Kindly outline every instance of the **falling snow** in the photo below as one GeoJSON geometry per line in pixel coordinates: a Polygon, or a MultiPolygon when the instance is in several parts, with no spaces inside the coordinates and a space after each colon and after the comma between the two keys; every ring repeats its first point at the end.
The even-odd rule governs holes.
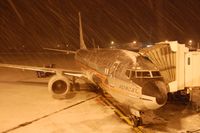
{"type": "Polygon", "coordinates": [[[0,38],[1,50],[17,50],[22,49],[37,50],[44,46],[77,49],[79,43],[78,20],[78,12],[80,11],[82,15],[85,39],[89,47],[92,47],[92,38],[101,47],[108,47],[111,40],[121,43],[131,42],[133,40],[138,40],[144,42],[157,42],[163,40],[177,40],[181,42],[187,41],[189,38],[199,42],[200,32],[200,0],[188,0],[184,1],[180,0],[133,0],[109,0],[111,1],[103,0],[78,0],[74,1],[58,0],[57,1],[51,0],[44,0],[40,1],[30,0],[1,0],[0,3],[0,31],[1,35],[0,38]]]}

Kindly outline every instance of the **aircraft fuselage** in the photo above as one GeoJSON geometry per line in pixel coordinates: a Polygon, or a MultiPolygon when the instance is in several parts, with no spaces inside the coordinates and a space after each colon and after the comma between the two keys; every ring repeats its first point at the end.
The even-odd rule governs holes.
{"type": "Polygon", "coordinates": [[[81,49],[76,52],[75,58],[82,67],[85,74],[90,81],[99,86],[104,90],[114,97],[117,101],[130,107],[131,108],[141,111],[151,109],[156,109],[164,105],[167,99],[167,95],[166,86],[164,83],[163,79],[160,75],[158,69],[149,60],[137,53],[125,50],[115,49],[97,49],[87,50],[81,49]]]}

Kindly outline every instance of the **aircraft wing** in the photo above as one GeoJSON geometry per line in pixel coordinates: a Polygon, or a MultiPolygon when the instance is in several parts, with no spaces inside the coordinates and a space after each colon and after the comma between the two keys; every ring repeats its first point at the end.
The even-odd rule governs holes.
{"type": "Polygon", "coordinates": [[[68,69],[52,68],[41,67],[35,66],[18,65],[12,64],[0,64],[0,67],[11,68],[19,69],[23,70],[38,71],[53,73],[58,74],[58,73],[60,74],[72,76],[79,77],[84,77],[84,73],[81,71],[72,70],[68,69]]]}
{"type": "Polygon", "coordinates": [[[68,54],[75,54],[76,52],[75,51],[65,50],[58,49],[48,48],[44,48],[42,49],[54,51],[61,52],[68,54]]]}

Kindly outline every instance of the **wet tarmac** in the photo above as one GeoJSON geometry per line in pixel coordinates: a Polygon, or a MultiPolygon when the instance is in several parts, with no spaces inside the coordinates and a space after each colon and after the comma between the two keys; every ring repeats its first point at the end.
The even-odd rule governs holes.
{"type": "MultiPolygon", "coordinates": [[[[0,115],[0,132],[11,132],[18,133],[29,132],[40,132],[47,133],[51,132],[62,133],[71,132],[69,133],[86,132],[119,132],[123,131],[125,133],[131,132],[131,128],[117,117],[114,112],[99,99],[99,95],[87,89],[87,85],[81,85],[81,90],[75,91],[69,95],[68,99],[62,100],[57,100],[52,98],[49,94],[47,90],[47,79],[43,79],[43,80],[35,78],[31,79],[30,77],[19,81],[0,81],[0,104],[1,108],[0,115]]],[[[31,71],[23,75],[26,76],[33,74],[31,71]]],[[[15,71],[15,75],[19,74],[24,72],[15,71]]],[[[6,73],[11,73],[12,70],[6,73]]]]}
{"type": "MultiPolygon", "coordinates": [[[[0,132],[25,133],[25,132],[34,133],[36,132],[51,133],[85,133],[92,132],[99,133],[103,132],[110,133],[112,132],[117,133],[130,133],[135,132],[132,127],[127,124],[118,117],[111,108],[103,103],[100,99],[98,94],[94,92],[83,82],[81,82],[81,89],[69,95],[68,99],[60,100],[53,99],[49,94],[47,90],[47,86],[48,78],[37,78],[35,72],[1,68],[0,69],[1,74],[0,79],[0,132]]],[[[200,114],[194,110],[190,104],[184,104],[180,102],[168,102],[167,104],[158,110],[145,112],[143,115],[143,131],[148,133],[151,132],[161,133],[166,132],[181,133],[192,132],[196,133],[200,132],[200,114]]]]}

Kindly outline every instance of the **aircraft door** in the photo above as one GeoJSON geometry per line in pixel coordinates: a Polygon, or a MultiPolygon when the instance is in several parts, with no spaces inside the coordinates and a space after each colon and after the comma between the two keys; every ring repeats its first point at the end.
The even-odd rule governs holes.
{"type": "Polygon", "coordinates": [[[119,61],[115,61],[109,69],[109,72],[108,73],[110,77],[116,76],[115,75],[116,71],[120,63],[119,61]]]}

